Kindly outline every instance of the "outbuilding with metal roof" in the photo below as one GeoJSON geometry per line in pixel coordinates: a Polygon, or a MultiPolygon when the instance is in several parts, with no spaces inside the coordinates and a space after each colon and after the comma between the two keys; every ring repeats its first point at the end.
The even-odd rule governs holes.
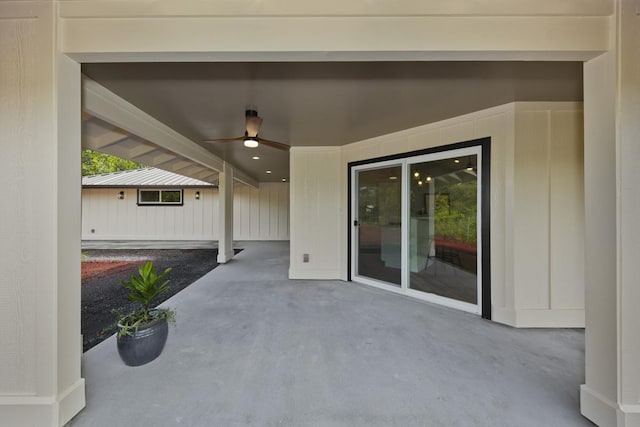
{"type": "MultiPolygon", "coordinates": [[[[139,169],[82,177],[82,238],[84,247],[99,247],[102,243],[109,247],[119,244],[130,246],[139,243],[146,247],[152,242],[180,243],[191,242],[196,246],[212,244],[218,239],[218,185],[156,168],[139,169]]],[[[258,189],[237,183],[234,192],[234,240],[289,240],[289,183],[261,183],[258,189]]]]}

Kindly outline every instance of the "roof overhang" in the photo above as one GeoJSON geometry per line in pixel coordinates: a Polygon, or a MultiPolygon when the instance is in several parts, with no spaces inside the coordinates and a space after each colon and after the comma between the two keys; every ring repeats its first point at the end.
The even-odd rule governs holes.
{"type": "MultiPolygon", "coordinates": [[[[87,148],[119,157],[214,184],[218,183],[218,174],[223,169],[225,162],[214,154],[170,128],[166,125],[87,77],[83,76],[82,82],[83,90],[83,119],[82,148],[87,148]]],[[[234,180],[253,187],[258,187],[258,180],[230,164],[234,171],[234,180]]]]}

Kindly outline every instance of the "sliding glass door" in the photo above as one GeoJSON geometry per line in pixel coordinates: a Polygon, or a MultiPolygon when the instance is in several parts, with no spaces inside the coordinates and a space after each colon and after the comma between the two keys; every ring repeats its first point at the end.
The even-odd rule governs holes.
{"type": "Polygon", "coordinates": [[[481,146],[472,147],[355,166],[351,168],[352,188],[351,215],[353,220],[352,235],[352,277],[356,281],[480,314],[482,308],[481,217],[481,146]]]}
{"type": "Polygon", "coordinates": [[[382,166],[358,171],[356,176],[357,184],[357,221],[355,225],[357,249],[356,275],[379,281],[391,285],[399,287],[401,283],[401,250],[402,236],[401,229],[402,207],[402,165],[382,166]]]}
{"type": "Polygon", "coordinates": [[[410,271],[408,285],[409,289],[431,294],[477,306],[479,297],[478,258],[479,193],[477,168],[478,162],[478,154],[459,155],[451,157],[449,153],[443,153],[448,157],[440,159],[433,155],[413,160],[408,165],[407,169],[411,177],[409,188],[409,247],[410,271]]]}

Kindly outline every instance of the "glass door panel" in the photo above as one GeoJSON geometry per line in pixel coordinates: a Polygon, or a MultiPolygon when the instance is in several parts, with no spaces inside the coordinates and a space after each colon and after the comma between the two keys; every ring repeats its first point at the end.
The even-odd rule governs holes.
{"type": "Polygon", "coordinates": [[[401,283],[402,259],[402,230],[401,226],[402,214],[402,165],[357,171],[356,176],[357,189],[355,205],[357,209],[356,222],[356,275],[378,280],[399,287],[401,283]]]}
{"type": "Polygon", "coordinates": [[[475,305],[478,304],[478,220],[479,216],[478,181],[478,156],[474,154],[409,164],[408,168],[410,193],[409,198],[409,279],[408,288],[475,305]]]}

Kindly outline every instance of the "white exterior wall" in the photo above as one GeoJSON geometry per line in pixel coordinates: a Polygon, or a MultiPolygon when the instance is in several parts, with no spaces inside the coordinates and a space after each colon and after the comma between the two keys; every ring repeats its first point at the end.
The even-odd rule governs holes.
{"type": "MultiPolygon", "coordinates": [[[[82,240],[218,240],[218,190],[203,188],[185,188],[183,196],[184,206],[137,206],[137,188],[84,188],[82,192],[82,240]],[[117,198],[120,191],[125,191],[125,198],[121,200],[117,198]],[[195,191],[201,192],[200,200],[195,200],[195,191]]],[[[289,227],[288,223],[289,209],[288,197],[289,183],[261,183],[259,189],[238,185],[234,190],[234,240],[289,240],[289,227]]]]}
{"type": "Polygon", "coordinates": [[[342,239],[342,218],[346,218],[346,211],[340,200],[341,189],[347,184],[341,175],[341,147],[318,147],[304,148],[292,147],[290,159],[291,201],[291,237],[289,277],[293,279],[331,279],[346,278],[341,269],[341,262],[346,255],[344,248],[346,241],[342,239]],[[309,254],[309,263],[303,263],[303,254],[309,254]]]}
{"type": "Polygon", "coordinates": [[[289,183],[260,183],[258,190],[248,186],[235,186],[234,191],[234,229],[233,236],[234,240],[289,240],[289,183]]]}
{"type": "Polygon", "coordinates": [[[582,163],[582,107],[580,103],[514,103],[336,148],[293,148],[291,157],[292,225],[290,278],[347,279],[347,209],[347,179],[349,162],[440,146],[487,136],[491,136],[491,263],[493,320],[516,326],[547,326],[584,327],[584,280],[583,243],[584,223],[582,163]],[[310,253],[310,263],[301,263],[303,253],[310,253]],[[335,185],[341,189],[340,193],[330,190],[335,185]]]}
{"type": "Polygon", "coordinates": [[[514,317],[508,323],[518,326],[533,327],[553,326],[568,327],[584,326],[584,239],[583,114],[581,105],[536,103],[516,103],[515,123],[514,185],[512,218],[514,222],[513,255],[515,309],[509,314],[514,317]]]}

